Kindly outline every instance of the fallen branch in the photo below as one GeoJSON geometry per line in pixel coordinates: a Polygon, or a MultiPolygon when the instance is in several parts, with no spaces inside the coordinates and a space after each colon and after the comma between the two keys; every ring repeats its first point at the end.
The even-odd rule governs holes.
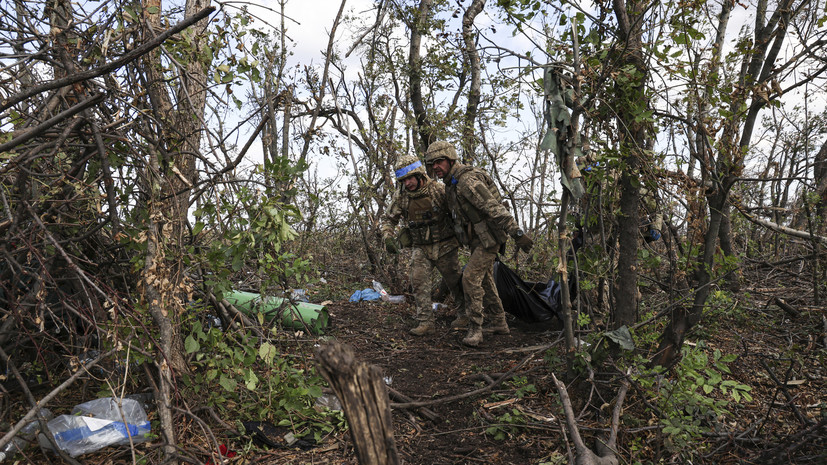
{"type": "Polygon", "coordinates": [[[785,301],[779,297],[775,297],[773,302],[786,313],[792,318],[797,318],[800,316],[800,312],[785,301]]]}
{"type": "MultiPolygon", "coordinates": [[[[9,431],[0,439],[0,448],[5,447],[24,426],[37,416],[39,415],[40,409],[46,407],[50,401],[73,384],[78,379],[103,360],[115,353],[118,349],[114,349],[102,354],[90,362],[85,363],[68,379],[34,404],[27,414],[9,431]]],[[[8,365],[15,375],[21,382],[21,386],[26,386],[22,377],[17,371],[7,354],[0,347],[0,358],[8,365]]],[[[48,435],[44,435],[63,459],[72,464],[79,465],[79,462],[72,459],[63,451],[54,444],[54,438],[48,435]]],[[[30,392],[26,391],[31,403],[34,400],[30,392]]]]}
{"type": "Polygon", "coordinates": [[[764,452],[755,460],[749,462],[754,463],[780,463],[784,461],[784,458],[790,457],[793,452],[810,442],[815,438],[824,437],[827,429],[827,417],[821,419],[818,423],[807,428],[781,441],[779,445],[772,449],[764,452]]]}
{"type": "MultiPolygon", "coordinates": [[[[442,421],[441,417],[430,409],[423,407],[417,409],[418,413],[434,423],[438,423],[442,421]]],[[[414,402],[413,399],[410,398],[389,386],[387,386],[388,391],[391,397],[398,401],[407,403],[414,402]]]]}
{"type": "Polygon", "coordinates": [[[809,233],[810,232],[798,230],[784,226],[765,220],[754,217],[736,205],[737,210],[747,219],[756,224],[770,229],[774,231],[798,238],[810,240],[817,240],[827,245],[827,237],[822,236],[809,233]]]}
{"type": "Polygon", "coordinates": [[[225,299],[218,301],[215,295],[211,292],[207,292],[207,295],[213,306],[217,308],[221,314],[226,314],[229,324],[238,325],[234,318],[238,318],[242,323],[259,337],[264,338],[265,336],[259,325],[248,317],[231,303],[225,299]],[[234,314],[231,317],[230,313],[234,314]]]}
{"type": "Polygon", "coordinates": [[[772,380],[776,383],[777,387],[782,393],[787,400],[787,405],[793,412],[795,416],[803,426],[813,425],[814,421],[804,416],[795,404],[795,398],[790,393],[786,386],[786,382],[782,382],[763,358],[760,363],[772,380]]]}
{"type": "Polygon", "coordinates": [[[56,124],[63,122],[67,119],[103,101],[106,96],[103,94],[97,94],[67,109],[38,125],[22,132],[18,134],[11,140],[0,145],[0,152],[5,152],[14,148],[41,134],[56,124]]]}

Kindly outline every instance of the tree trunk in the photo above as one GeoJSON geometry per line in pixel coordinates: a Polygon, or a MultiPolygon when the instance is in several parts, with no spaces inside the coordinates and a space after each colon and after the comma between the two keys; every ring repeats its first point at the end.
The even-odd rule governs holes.
{"type": "MultiPolygon", "coordinates": [[[[166,86],[166,79],[161,70],[160,51],[156,50],[144,56],[143,67],[147,76],[149,95],[159,125],[156,129],[159,144],[152,151],[150,166],[147,172],[150,198],[147,205],[152,226],[157,228],[156,235],[157,239],[155,256],[151,257],[148,249],[144,280],[149,283],[156,279],[166,280],[168,288],[158,290],[158,298],[145,294],[146,301],[156,325],[161,329],[163,355],[174,372],[184,372],[187,368],[183,355],[183,341],[178,332],[178,311],[183,308],[183,302],[177,292],[182,282],[182,274],[174,272],[177,266],[169,266],[168,259],[174,263],[180,259],[181,251],[175,248],[181,246],[189,200],[189,188],[182,189],[184,174],[190,165],[194,171],[194,152],[175,153],[192,144],[186,141],[188,124],[180,125],[166,86]],[[157,163],[152,167],[152,156],[157,163]]],[[[145,40],[151,39],[161,28],[161,0],[145,0],[143,8],[147,25],[145,40]]]]}
{"type": "Polygon", "coordinates": [[[422,155],[426,152],[427,148],[434,140],[433,132],[428,120],[422,96],[422,83],[421,56],[420,51],[422,36],[429,18],[432,0],[421,0],[419,6],[417,15],[410,27],[411,38],[409,51],[410,97],[416,121],[419,138],[419,145],[422,155]]]}
{"type": "Polygon", "coordinates": [[[380,368],[358,361],[352,348],[334,342],[323,345],[317,352],[319,371],[330,384],[340,401],[349,425],[357,457],[361,465],[394,465],[399,463],[398,454],[393,434],[393,424],[388,395],[380,368]]]}
{"type": "MultiPolygon", "coordinates": [[[[725,257],[730,258],[725,266],[729,266],[730,261],[736,260],[732,241],[731,208],[730,202],[727,200],[724,204],[721,214],[721,223],[718,236],[721,250],[725,257]]],[[[737,268],[729,272],[725,279],[729,290],[735,292],[740,289],[740,270],[737,268]]]]}
{"type": "Polygon", "coordinates": [[[639,187],[640,165],[645,155],[645,149],[650,145],[647,124],[640,116],[642,112],[648,109],[648,99],[645,92],[645,84],[648,74],[648,69],[642,49],[642,16],[649,2],[633,0],[627,4],[624,0],[613,0],[613,6],[618,22],[619,35],[625,46],[620,60],[623,65],[631,67],[634,72],[628,76],[629,83],[617,85],[617,94],[622,99],[618,109],[618,125],[621,129],[619,146],[625,165],[621,174],[620,184],[621,188],[621,214],[618,219],[619,237],[618,277],[615,289],[615,306],[612,326],[616,328],[625,325],[631,325],[637,320],[638,291],[637,286],[637,258],[639,238],[639,206],[640,196],[639,187]]]}
{"type": "Polygon", "coordinates": [[[816,231],[822,234],[827,228],[827,139],[822,146],[815,159],[814,166],[814,180],[817,186],[816,191],[818,198],[815,210],[815,216],[820,219],[820,224],[818,224],[816,231]]]}
{"type": "Polygon", "coordinates": [[[721,148],[715,166],[715,177],[710,174],[708,179],[718,179],[707,193],[709,212],[709,223],[700,255],[695,259],[694,268],[696,290],[692,307],[688,309],[677,309],[671,316],[670,322],[664,331],[658,351],[651,361],[651,365],[671,366],[678,358],[685,335],[701,318],[705,304],[709,295],[716,249],[721,230],[729,227],[724,217],[728,211],[729,193],[741,175],[746,151],[749,146],[759,112],[768,102],[767,96],[761,97],[762,88],[766,88],[784,39],[792,10],[792,0],[784,0],[766,21],[767,0],[760,0],[757,9],[754,37],[755,48],[750,53],[745,55],[739,78],[739,87],[743,91],[735,95],[731,105],[732,115],[719,143],[721,148]],[[743,126],[739,139],[737,135],[738,125],[743,120],[743,126]],[[739,111],[740,106],[748,104],[746,113],[739,111]]]}
{"type": "Polygon", "coordinates": [[[719,191],[709,198],[710,212],[710,220],[701,254],[700,260],[696,262],[694,273],[696,284],[696,289],[692,307],[688,308],[681,307],[672,312],[670,322],[664,330],[658,350],[651,361],[651,365],[656,366],[669,367],[679,359],[680,350],[687,332],[700,321],[706,301],[710,293],[711,276],[710,271],[713,265],[722,218],[723,205],[726,201],[727,195],[723,192],[719,191]]]}
{"type": "Polygon", "coordinates": [[[802,206],[810,202],[812,205],[812,201],[804,197],[812,192],[816,197],[814,206],[811,210],[812,219],[820,219],[815,225],[814,232],[818,234],[824,233],[827,226],[827,139],[822,145],[813,162],[813,175],[812,182],[815,187],[815,191],[805,190],[801,197],[796,202],[799,207],[796,215],[790,225],[795,229],[804,229],[808,222],[806,211],[802,206]]]}
{"type": "Polygon", "coordinates": [[[476,121],[481,97],[480,59],[475,42],[476,35],[473,30],[474,20],[484,7],[486,0],[474,0],[463,15],[462,26],[462,34],[464,45],[463,53],[466,64],[470,70],[471,76],[471,85],[469,91],[467,104],[462,131],[461,144],[466,161],[473,161],[475,157],[475,149],[476,143],[474,135],[474,125],[476,121]]]}
{"type": "MultiPolygon", "coordinates": [[[[176,453],[176,438],[171,409],[173,384],[177,375],[188,370],[184,355],[184,346],[180,331],[180,315],[184,311],[188,298],[184,276],[183,256],[188,240],[187,224],[191,190],[197,181],[196,160],[199,153],[204,121],[206,98],[206,76],[200,53],[205,45],[204,31],[209,20],[205,18],[193,25],[190,30],[183,32],[192,36],[192,51],[179,71],[178,98],[174,104],[166,86],[167,78],[161,69],[160,50],[144,56],[144,71],[147,76],[149,96],[159,125],[156,129],[158,144],[154,147],[147,147],[150,153],[147,176],[149,186],[147,248],[142,279],[142,287],[145,304],[159,331],[161,345],[158,364],[159,415],[166,442],[164,452],[171,461],[176,453]]],[[[145,40],[149,40],[161,30],[161,0],[145,0],[143,7],[147,27],[145,40]]],[[[208,0],[187,0],[185,8],[186,17],[191,17],[207,6],[208,0]]]]}
{"type": "Polygon", "coordinates": [[[614,292],[615,302],[615,309],[612,320],[612,328],[633,325],[637,319],[638,294],[637,281],[637,258],[639,238],[639,204],[640,198],[637,183],[637,176],[632,172],[636,170],[637,158],[634,154],[627,158],[627,165],[621,176],[620,218],[618,218],[619,234],[618,275],[614,292]]]}
{"type": "Polygon", "coordinates": [[[558,226],[558,253],[560,266],[558,267],[561,293],[561,300],[560,304],[563,315],[563,326],[566,345],[567,365],[567,379],[573,378],[575,355],[576,348],[574,334],[574,319],[568,280],[568,267],[566,249],[569,246],[570,242],[567,232],[566,221],[568,213],[568,207],[571,195],[567,188],[564,187],[561,198],[561,208],[558,226]]]}

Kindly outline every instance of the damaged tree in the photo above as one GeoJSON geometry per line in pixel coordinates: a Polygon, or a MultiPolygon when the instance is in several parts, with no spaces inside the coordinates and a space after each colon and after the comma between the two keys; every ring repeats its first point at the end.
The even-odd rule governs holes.
{"type": "Polygon", "coordinates": [[[336,343],[323,345],[317,352],[319,370],[334,390],[340,400],[349,424],[356,454],[361,465],[394,465],[399,463],[398,455],[393,434],[393,425],[387,393],[380,369],[357,360],[352,348],[336,343]]]}

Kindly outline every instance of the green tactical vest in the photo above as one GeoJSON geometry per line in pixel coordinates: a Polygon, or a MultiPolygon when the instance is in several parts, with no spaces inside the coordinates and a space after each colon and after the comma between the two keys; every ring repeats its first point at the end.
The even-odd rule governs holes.
{"type": "Polygon", "coordinates": [[[506,242],[509,234],[488,221],[489,217],[487,213],[481,212],[467,199],[458,195],[457,185],[461,176],[472,172],[478,174],[497,203],[502,203],[502,197],[495,183],[488,173],[483,170],[467,165],[462,165],[456,169],[451,178],[446,184],[446,195],[451,211],[455,233],[462,244],[473,245],[474,239],[478,239],[481,245],[486,248],[498,246],[506,242]]]}
{"type": "Polygon", "coordinates": [[[423,245],[432,244],[449,238],[454,235],[449,225],[448,216],[444,204],[437,199],[433,181],[429,182],[416,192],[408,192],[409,200],[406,218],[408,220],[407,227],[411,235],[413,245],[423,245]]]}

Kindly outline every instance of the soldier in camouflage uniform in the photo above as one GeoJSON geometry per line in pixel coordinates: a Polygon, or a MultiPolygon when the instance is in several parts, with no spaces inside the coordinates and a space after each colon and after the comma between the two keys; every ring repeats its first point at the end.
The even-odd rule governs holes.
{"type": "Polygon", "coordinates": [[[431,294],[430,277],[432,270],[435,266],[442,275],[460,309],[464,308],[461,277],[458,260],[458,243],[454,235],[445,202],[444,185],[429,178],[422,163],[413,155],[402,156],[396,166],[395,175],[400,184],[400,190],[396,192],[392,201],[381,222],[381,230],[388,252],[397,253],[397,243],[394,232],[398,223],[403,219],[403,226],[399,236],[400,245],[413,248],[410,266],[410,278],[415,295],[416,317],[419,323],[410,333],[419,336],[433,333],[435,316],[431,304],[431,294]]]}
{"type": "Polygon", "coordinates": [[[490,330],[495,334],[510,334],[503,307],[498,294],[493,276],[493,263],[509,236],[514,238],[518,247],[528,253],[534,242],[518,226],[517,222],[504,206],[498,189],[489,175],[481,169],[459,163],[455,149],[449,142],[437,141],[430,145],[426,153],[426,163],[432,167],[433,173],[445,181],[446,199],[451,215],[454,229],[459,242],[471,248],[471,255],[463,273],[462,280],[466,306],[465,316],[461,314],[451,325],[455,328],[468,327],[468,332],[462,342],[470,346],[478,346],[482,340],[482,325],[486,314],[489,318],[490,330]]]}

